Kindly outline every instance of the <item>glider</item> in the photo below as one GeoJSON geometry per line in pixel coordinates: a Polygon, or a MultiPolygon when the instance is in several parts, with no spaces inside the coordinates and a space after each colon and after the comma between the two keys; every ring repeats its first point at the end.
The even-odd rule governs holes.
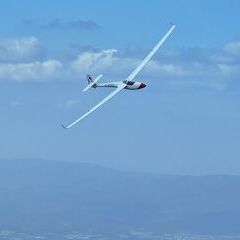
{"type": "Polygon", "coordinates": [[[72,127],[85,118],[97,109],[116,95],[121,91],[124,89],[133,90],[137,90],[146,87],[146,85],[145,84],[140,82],[134,81],[134,79],[137,75],[144,67],[157,51],[163,44],[167,39],[173,31],[175,29],[176,25],[171,24],[171,28],[168,31],[163,37],[154,47],[150,52],[144,59],[124,81],[107,83],[97,83],[102,77],[104,75],[100,75],[95,79],[93,79],[89,74],[85,77],[87,77],[88,84],[86,88],[82,91],[84,92],[91,88],[103,87],[112,88],[116,88],[110,94],[79,118],[67,126],[66,127],[63,123],[62,126],[64,129],[68,129],[72,127]]]}

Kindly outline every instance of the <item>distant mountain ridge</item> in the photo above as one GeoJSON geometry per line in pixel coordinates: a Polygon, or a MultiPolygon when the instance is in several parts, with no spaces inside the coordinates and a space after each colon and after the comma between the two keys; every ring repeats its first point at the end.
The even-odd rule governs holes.
{"type": "Polygon", "coordinates": [[[177,232],[203,234],[240,234],[240,176],[205,176],[201,177],[189,176],[171,176],[146,173],[128,172],[119,171],[84,163],[79,163],[37,160],[0,160],[0,228],[16,231],[36,231],[41,232],[54,231],[58,232],[71,231],[77,231],[113,234],[138,230],[160,233],[172,233],[177,232]]]}

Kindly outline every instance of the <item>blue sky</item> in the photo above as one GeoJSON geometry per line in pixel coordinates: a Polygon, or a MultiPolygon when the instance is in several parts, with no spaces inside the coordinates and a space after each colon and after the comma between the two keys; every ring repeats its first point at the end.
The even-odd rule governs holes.
{"type": "Polygon", "coordinates": [[[230,1],[158,1],[154,0],[144,1],[96,1],[48,1],[44,0],[36,2],[28,0],[17,1],[10,0],[0,2],[0,85],[1,89],[0,102],[0,158],[31,158],[86,162],[122,169],[138,171],[152,171],[167,174],[240,174],[239,124],[240,116],[240,69],[240,32],[238,28],[240,3],[236,0],[230,1]],[[64,131],[60,125],[61,121],[70,122],[83,113],[110,91],[103,89],[90,91],[84,94],[80,91],[85,87],[85,73],[104,74],[104,80],[121,80],[127,77],[140,60],[169,28],[168,21],[174,21],[178,28],[137,79],[146,83],[148,87],[141,91],[126,91],[115,98],[108,104],[70,131],[64,131]]]}

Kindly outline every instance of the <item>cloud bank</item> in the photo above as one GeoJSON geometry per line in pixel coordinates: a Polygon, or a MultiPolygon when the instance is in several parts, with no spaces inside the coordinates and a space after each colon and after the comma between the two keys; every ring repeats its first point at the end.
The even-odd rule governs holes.
{"type": "MultiPolygon", "coordinates": [[[[0,41],[0,80],[19,81],[51,81],[77,79],[84,76],[88,71],[94,74],[105,73],[111,74],[112,79],[126,78],[142,59],[137,55],[131,52],[119,52],[115,49],[86,50],[81,52],[75,57],[66,61],[52,58],[46,59],[45,48],[37,38],[33,37],[10,40],[0,41]]],[[[149,62],[139,77],[149,79],[159,78],[163,79],[171,84],[195,87],[206,87],[221,90],[226,88],[230,82],[236,82],[240,76],[240,41],[234,41],[227,44],[221,48],[217,49],[192,48],[186,49],[162,50],[161,54],[157,54],[152,61],[149,62]]]]}

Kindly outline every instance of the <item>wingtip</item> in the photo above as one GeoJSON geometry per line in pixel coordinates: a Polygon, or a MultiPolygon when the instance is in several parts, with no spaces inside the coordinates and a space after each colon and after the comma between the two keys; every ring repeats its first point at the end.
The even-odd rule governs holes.
{"type": "Polygon", "coordinates": [[[62,123],[61,124],[63,129],[67,129],[69,128],[62,123]]]}
{"type": "Polygon", "coordinates": [[[172,27],[176,27],[175,23],[171,21],[170,20],[170,24],[172,27]]]}

